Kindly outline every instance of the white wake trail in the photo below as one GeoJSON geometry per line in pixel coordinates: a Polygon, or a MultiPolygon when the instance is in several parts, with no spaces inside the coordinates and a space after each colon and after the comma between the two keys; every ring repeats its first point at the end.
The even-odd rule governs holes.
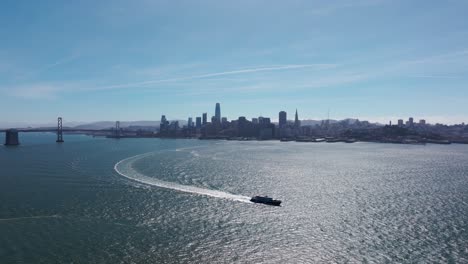
{"type": "Polygon", "coordinates": [[[180,184],[171,182],[163,181],[155,178],[149,177],[136,171],[133,167],[134,162],[140,159],[155,153],[146,153],[124,159],[115,164],[114,169],[120,175],[134,181],[145,184],[178,191],[200,195],[202,195],[231,200],[242,202],[250,203],[250,197],[245,196],[241,195],[237,195],[226,192],[185,185],[180,184]]]}
{"type": "Polygon", "coordinates": [[[57,215],[44,215],[42,216],[29,216],[23,217],[5,218],[0,218],[0,222],[5,221],[14,221],[19,220],[32,219],[36,219],[53,218],[58,218],[61,216],[57,215]]]}

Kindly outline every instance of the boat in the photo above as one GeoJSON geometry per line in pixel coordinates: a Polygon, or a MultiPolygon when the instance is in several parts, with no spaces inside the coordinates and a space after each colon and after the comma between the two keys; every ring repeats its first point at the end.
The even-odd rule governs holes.
{"type": "Polygon", "coordinates": [[[254,203],[261,203],[269,205],[277,206],[281,206],[280,205],[282,201],[280,200],[275,200],[267,196],[255,196],[251,198],[250,201],[254,203]]]}

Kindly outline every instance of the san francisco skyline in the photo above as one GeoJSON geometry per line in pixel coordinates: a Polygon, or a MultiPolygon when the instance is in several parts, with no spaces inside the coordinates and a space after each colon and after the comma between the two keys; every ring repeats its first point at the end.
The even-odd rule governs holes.
{"type": "Polygon", "coordinates": [[[412,116],[436,123],[460,123],[468,121],[467,94],[468,23],[464,17],[467,3],[462,1],[445,2],[419,2],[372,0],[355,1],[300,1],[289,3],[258,1],[184,3],[139,1],[131,3],[104,1],[97,5],[91,2],[59,3],[48,1],[29,3],[18,1],[4,3],[0,12],[1,33],[5,37],[0,44],[0,109],[5,114],[0,116],[0,125],[7,126],[50,123],[58,116],[65,116],[64,122],[88,122],[108,120],[157,120],[162,113],[173,119],[179,119],[211,109],[212,102],[223,102],[223,116],[230,118],[265,116],[276,117],[278,111],[300,109],[302,119],[326,119],[328,110],[333,119],[356,118],[382,123],[412,116]]]}

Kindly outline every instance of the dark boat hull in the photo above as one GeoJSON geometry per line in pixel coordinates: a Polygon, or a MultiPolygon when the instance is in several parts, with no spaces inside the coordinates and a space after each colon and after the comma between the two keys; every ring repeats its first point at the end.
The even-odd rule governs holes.
{"type": "Polygon", "coordinates": [[[281,205],[281,201],[279,200],[275,200],[267,201],[260,199],[252,198],[250,201],[254,203],[258,203],[274,206],[279,206],[281,205]]]}

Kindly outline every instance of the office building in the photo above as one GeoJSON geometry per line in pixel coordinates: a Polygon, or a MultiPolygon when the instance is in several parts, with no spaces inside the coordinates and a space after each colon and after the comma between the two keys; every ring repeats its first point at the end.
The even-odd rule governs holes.
{"type": "Polygon", "coordinates": [[[160,126],[160,130],[162,131],[166,130],[169,122],[167,120],[165,116],[166,115],[162,115],[161,117],[160,126]]]}
{"type": "Polygon", "coordinates": [[[202,122],[202,118],[200,117],[196,117],[196,127],[197,129],[201,128],[202,122]]]}
{"type": "Polygon", "coordinates": [[[221,122],[221,113],[220,104],[218,103],[216,103],[215,112],[215,118],[217,122],[221,122]]]}
{"type": "Polygon", "coordinates": [[[190,128],[194,125],[193,124],[192,117],[189,117],[188,120],[187,127],[190,128]]]}
{"type": "Polygon", "coordinates": [[[203,113],[202,116],[203,117],[202,124],[205,125],[207,124],[207,113],[203,113]]]}
{"type": "Polygon", "coordinates": [[[281,128],[285,126],[286,126],[287,122],[287,113],[284,111],[280,111],[279,114],[279,127],[281,128]]]}

